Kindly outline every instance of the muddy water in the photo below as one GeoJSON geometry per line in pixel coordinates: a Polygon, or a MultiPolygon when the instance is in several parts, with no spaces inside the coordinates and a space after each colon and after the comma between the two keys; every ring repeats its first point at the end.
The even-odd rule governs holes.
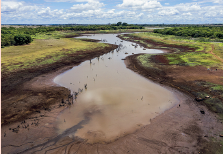
{"type": "Polygon", "coordinates": [[[105,142],[110,142],[122,136],[126,135],[135,131],[141,127],[150,123],[150,120],[176,104],[178,100],[173,94],[172,92],[146,79],[126,68],[123,60],[128,54],[145,53],[162,53],[162,51],[153,49],[145,49],[130,42],[122,41],[113,34],[97,34],[90,36],[83,36],[82,38],[98,39],[108,43],[118,44],[120,48],[113,51],[100,57],[84,62],[80,65],[58,76],[54,80],[54,82],[70,89],[72,94],[78,92],[77,98],[72,106],[65,110],[58,116],[57,127],[58,134],[62,134],[67,130],[87,118],[89,119],[88,123],[83,125],[83,127],[79,129],[74,133],[66,134],[72,137],[77,137],[86,139],[88,143],[105,142]],[[87,84],[86,89],[85,84],[87,84]]]}

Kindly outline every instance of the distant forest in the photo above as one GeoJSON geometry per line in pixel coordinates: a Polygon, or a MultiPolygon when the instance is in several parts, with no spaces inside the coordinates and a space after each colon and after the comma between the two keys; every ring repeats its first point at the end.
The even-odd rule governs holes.
{"type": "Polygon", "coordinates": [[[117,24],[105,25],[92,25],[82,26],[84,25],[78,26],[62,26],[64,25],[58,26],[40,26],[35,28],[27,27],[21,27],[17,28],[13,27],[6,28],[8,27],[2,27],[1,30],[1,47],[15,45],[20,45],[27,44],[33,41],[31,35],[34,35],[38,33],[44,33],[54,31],[88,31],[105,30],[109,30],[128,29],[144,29],[144,27],[143,26],[135,25],[130,25],[126,23],[118,22],[117,24]]]}
{"type": "Polygon", "coordinates": [[[191,37],[195,38],[202,37],[213,39],[223,39],[223,27],[204,27],[193,26],[189,27],[178,27],[170,28],[160,29],[156,29],[155,28],[154,33],[159,33],[165,35],[173,35],[178,36],[191,37]]]}
{"type": "Polygon", "coordinates": [[[223,24],[135,24],[138,25],[146,27],[192,27],[190,26],[195,27],[195,26],[198,27],[213,27],[217,26],[215,27],[223,26],[223,24]]]}

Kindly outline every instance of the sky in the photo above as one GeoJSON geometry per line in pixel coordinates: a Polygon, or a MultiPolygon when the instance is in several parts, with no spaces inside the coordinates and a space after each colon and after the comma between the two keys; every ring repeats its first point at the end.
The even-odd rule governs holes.
{"type": "Polygon", "coordinates": [[[122,22],[126,22],[130,24],[178,24],[196,24],[219,23],[223,23],[223,0],[1,0],[1,24],[104,24],[122,22]]]}

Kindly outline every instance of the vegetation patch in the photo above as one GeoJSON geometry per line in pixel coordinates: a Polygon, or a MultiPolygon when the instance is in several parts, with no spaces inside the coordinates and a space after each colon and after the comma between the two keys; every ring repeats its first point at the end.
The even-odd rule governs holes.
{"type": "Polygon", "coordinates": [[[213,43],[214,47],[214,49],[213,53],[215,54],[222,59],[223,59],[223,43],[213,43]]]}
{"type": "Polygon", "coordinates": [[[210,99],[206,99],[204,102],[211,110],[217,113],[223,114],[223,105],[221,101],[222,100],[220,100],[217,98],[208,98],[210,99]]]}
{"type": "Polygon", "coordinates": [[[97,48],[102,48],[108,46],[107,44],[91,42],[82,41],[78,39],[68,38],[61,38],[60,40],[56,39],[47,39],[49,40],[41,39],[36,39],[29,45],[17,46],[13,46],[5,48],[2,49],[1,54],[1,61],[2,65],[1,68],[2,73],[7,73],[20,70],[47,64],[51,64],[61,60],[61,59],[69,57],[69,55],[76,53],[78,51],[93,50],[97,48]]]}
{"type": "Polygon", "coordinates": [[[154,54],[145,54],[137,56],[137,58],[141,64],[145,67],[152,67],[153,66],[151,62],[150,64],[150,57],[154,54]]]}
{"type": "Polygon", "coordinates": [[[211,90],[220,91],[222,91],[223,93],[223,86],[221,85],[215,85],[211,87],[211,90]]]}
{"type": "Polygon", "coordinates": [[[216,54],[219,58],[223,57],[223,45],[220,43],[201,42],[197,40],[192,39],[188,39],[184,37],[169,35],[164,35],[156,33],[152,33],[144,32],[145,33],[130,34],[130,36],[135,37],[136,37],[147,40],[148,39],[158,43],[163,43],[162,47],[158,48],[163,48],[172,49],[167,46],[170,45],[176,45],[184,47],[194,48],[196,52],[191,52],[189,49],[188,52],[178,52],[181,50],[175,50],[175,47],[174,49],[175,53],[164,55],[168,58],[170,66],[171,65],[180,65],[195,66],[200,65],[204,66],[208,68],[212,67],[216,67],[222,69],[223,69],[223,66],[221,61],[215,57],[216,54]],[[166,48],[165,46],[166,43],[166,48]],[[212,51],[213,53],[210,52],[212,51]],[[214,53],[215,55],[212,54],[214,53]]]}
{"type": "Polygon", "coordinates": [[[151,33],[145,32],[144,33],[130,34],[130,36],[141,37],[139,38],[145,39],[149,39],[155,42],[164,44],[164,45],[166,44],[182,46],[193,48],[197,49],[194,51],[205,51],[207,52],[211,50],[212,48],[211,44],[208,42],[202,42],[202,43],[198,41],[181,37],[169,35],[164,35],[155,33],[151,33]]]}
{"type": "Polygon", "coordinates": [[[168,58],[169,62],[169,64],[174,65],[180,65],[195,66],[200,65],[204,66],[208,68],[213,67],[217,67],[222,68],[222,66],[219,66],[220,61],[213,56],[213,55],[209,53],[199,52],[185,52],[187,53],[171,54],[166,54],[165,57],[168,58]]]}
{"type": "Polygon", "coordinates": [[[205,38],[218,39],[222,39],[223,42],[223,27],[204,27],[190,26],[188,27],[178,27],[170,28],[160,29],[156,29],[155,28],[154,33],[159,33],[165,35],[169,35],[182,36],[186,37],[201,38],[199,37],[205,38]]]}
{"type": "MultiPolygon", "coordinates": [[[[38,39],[40,39],[41,35],[35,36],[38,34],[42,34],[43,36],[42,37],[49,39],[50,38],[55,38],[55,36],[51,36],[53,31],[54,32],[69,31],[74,32],[78,32],[82,33],[84,31],[98,31],[95,33],[103,33],[112,32],[112,30],[116,31],[117,30],[120,32],[126,31],[126,29],[133,29],[134,32],[137,29],[142,30],[145,28],[141,26],[118,22],[117,24],[105,25],[98,25],[78,26],[70,26],[72,25],[64,26],[42,26],[33,28],[29,27],[17,27],[19,28],[11,27],[2,27],[1,30],[1,46],[2,48],[6,46],[19,45],[31,43],[33,41],[33,38],[38,39]]],[[[60,33],[56,39],[58,39],[61,37],[60,33]]]]}

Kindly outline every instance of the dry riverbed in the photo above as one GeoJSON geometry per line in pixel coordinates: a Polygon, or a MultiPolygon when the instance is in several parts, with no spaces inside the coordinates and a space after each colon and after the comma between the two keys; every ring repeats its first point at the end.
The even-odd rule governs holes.
{"type": "MultiPolygon", "coordinates": [[[[55,121],[59,113],[70,106],[69,103],[72,103],[71,99],[68,97],[70,93],[68,89],[60,87],[53,82],[53,78],[83,61],[103,54],[110,51],[117,46],[111,46],[105,50],[96,50],[79,59],[72,61],[58,63],[54,65],[34,70],[27,70],[13,74],[8,78],[4,78],[3,82],[6,88],[2,95],[2,152],[7,153],[98,153],[187,153],[213,153],[222,148],[223,144],[220,135],[223,130],[222,120],[217,117],[215,113],[210,112],[207,108],[193,99],[192,95],[186,95],[174,89],[168,88],[174,92],[180,103],[153,119],[148,119],[151,124],[144,126],[139,126],[138,130],[129,134],[122,134],[117,140],[110,142],[89,144],[85,139],[69,137],[70,132],[75,132],[88,122],[92,115],[86,115],[85,119],[73,127],[58,135],[55,129],[55,121]]],[[[147,69],[141,66],[136,57],[139,55],[134,55],[127,58],[126,63],[127,67],[140,74],[158,83],[174,87],[180,90],[180,85],[184,82],[176,82],[183,80],[179,75],[178,69],[173,69],[177,72],[170,71],[168,75],[172,75],[174,80],[167,80],[166,72],[155,69],[147,69]],[[174,83],[180,83],[176,86],[174,83]]],[[[160,63],[160,59],[159,55],[154,61],[160,63]]]]}
{"type": "MultiPolygon", "coordinates": [[[[198,132],[203,132],[208,131],[209,133],[205,135],[206,143],[199,139],[199,148],[202,149],[200,153],[210,153],[223,152],[223,138],[222,140],[223,127],[222,123],[223,121],[222,98],[222,92],[219,90],[214,90],[214,88],[209,88],[214,85],[223,85],[222,83],[223,70],[219,69],[213,68],[208,69],[203,66],[195,66],[195,67],[180,65],[170,65],[168,60],[165,56],[165,54],[161,55],[155,55],[149,56],[142,54],[138,55],[132,55],[126,58],[126,63],[128,68],[144,76],[145,77],[163,85],[166,85],[173,88],[178,90],[186,94],[191,98],[189,107],[190,106],[196,105],[197,110],[198,114],[203,114],[203,118],[207,120],[202,122],[203,126],[198,126],[200,130],[198,132]],[[212,112],[211,118],[217,120],[216,123],[206,129],[205,127],[209,125],[210,121],[207,121],[210,117],[206,114],[208,110],[212,112]],[[210,133],[213,128],[218,129],[215,133],[210,133]],[[147,62],[144,62],[145,58],[147,62]]],[[[186,51],[194,52],[195,48],[190,47],[171,44],[167,44],[148,39],[142,39],[138,37],[130,37],[127,35],[123,35],[125,36],[120,36],[120,38],[136,43],[140,44],[146,48],[150,48],[165,49],[166,53],[183,52],[188,52],[186,51]],[[147,46],[149,43],[149,47],[147,46]]],[[[200,122],[196,122],[197,124],[200,122]]],[[[189,116],[189,114],[186,115],[189,116]]]]}

